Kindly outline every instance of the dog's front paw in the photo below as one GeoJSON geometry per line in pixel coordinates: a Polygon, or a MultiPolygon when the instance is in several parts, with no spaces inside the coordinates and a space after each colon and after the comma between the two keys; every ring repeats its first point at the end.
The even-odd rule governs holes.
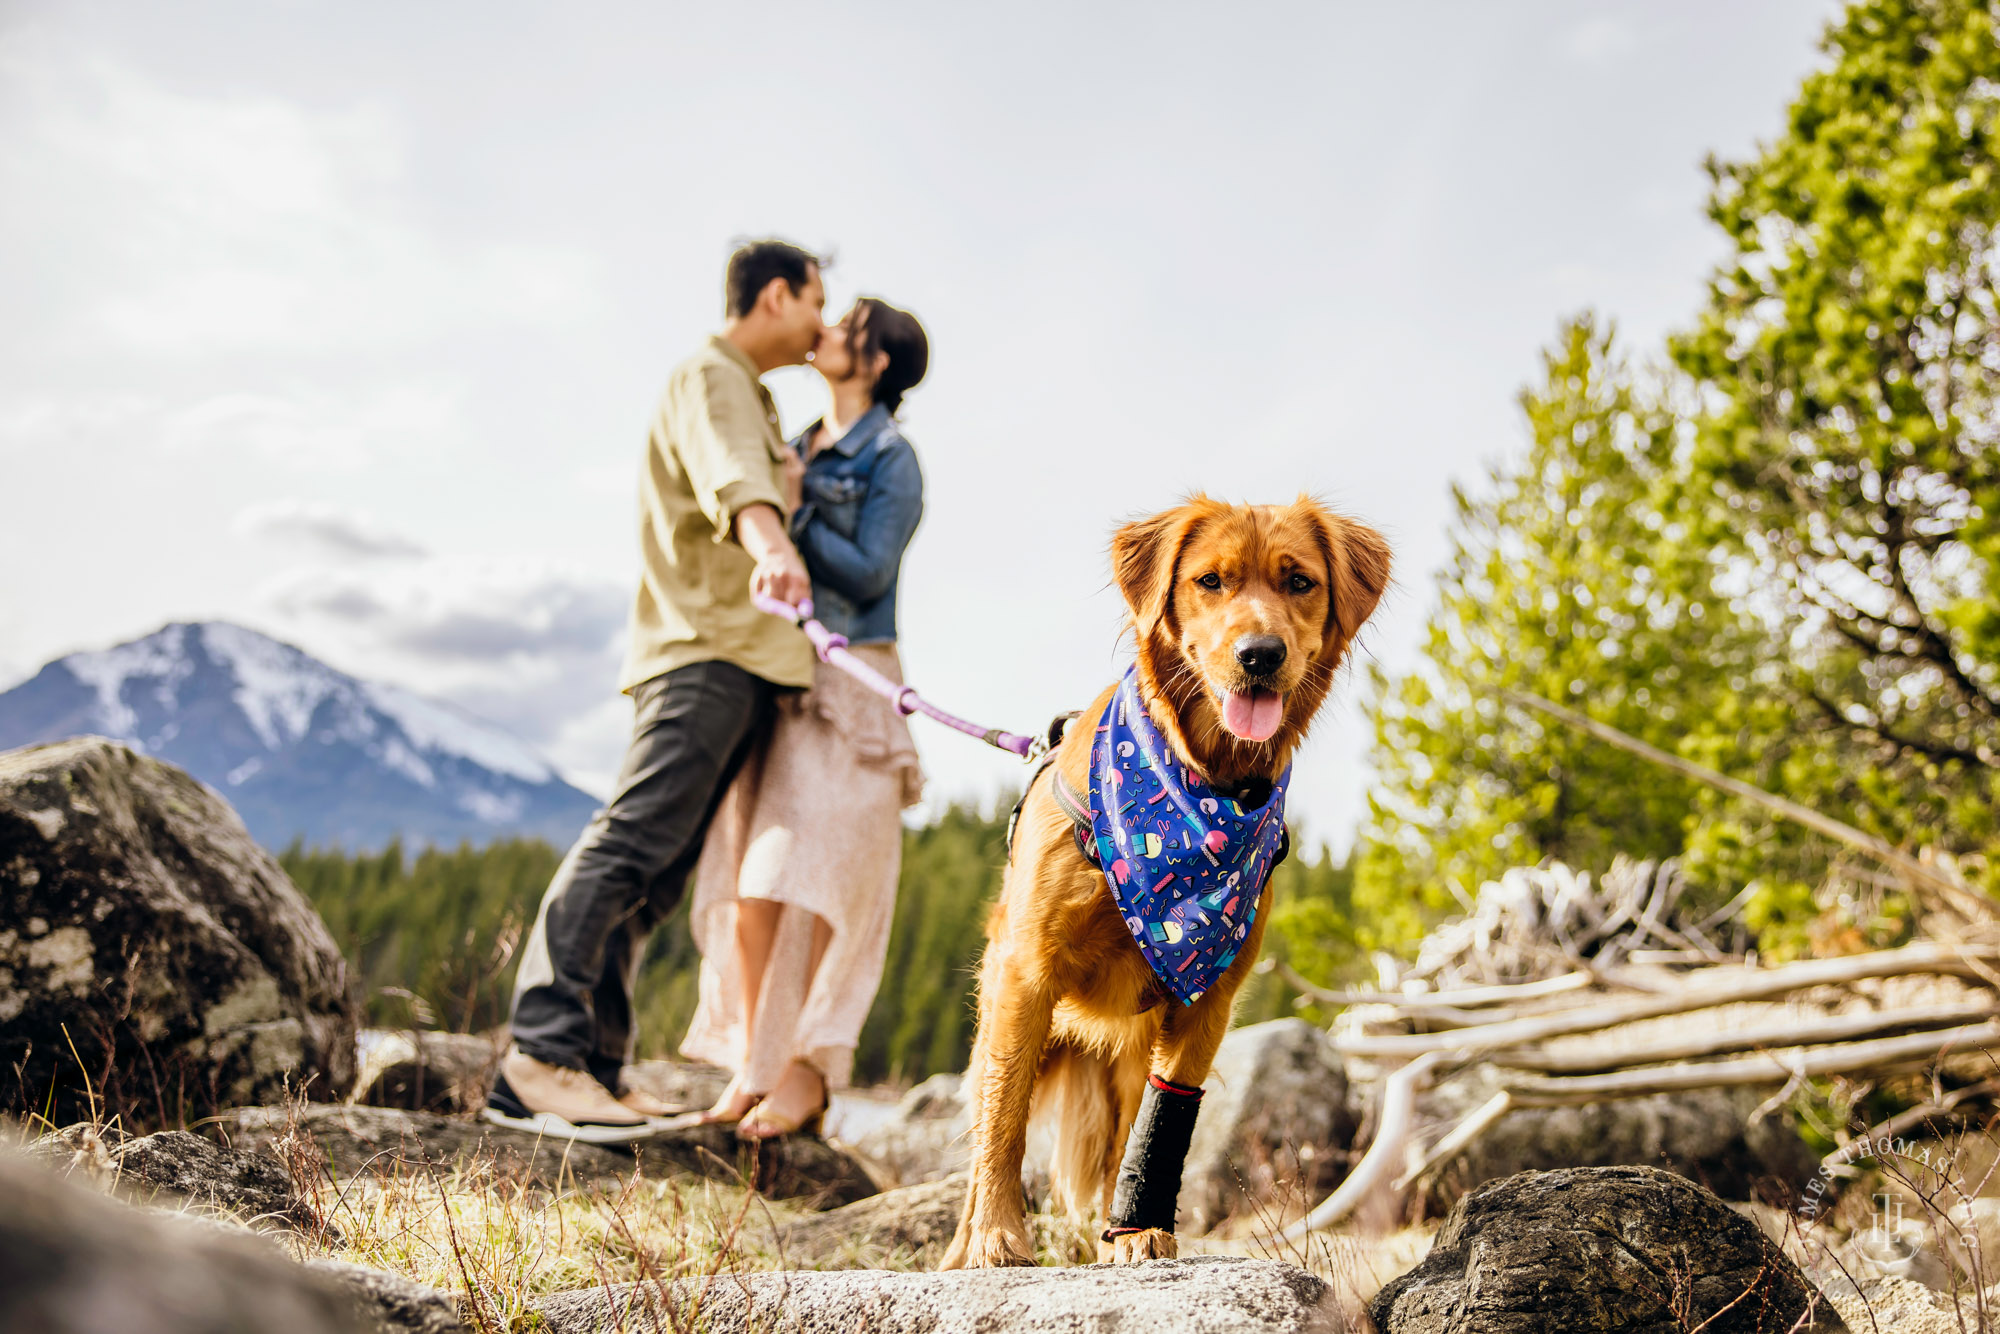
{"type": "Polygon", "coordinates": [[[952,1249],[956,1253],[946,1259],[945,1268],[980,1268],[1031,1267],[1036,1264],[1032,1239],[1024,1229],[1003,1226],[973,1228],[962,1251],[955,1243],[952,1249]]]}
{"type": "Polygon", "coordinates": [[[1120,1234],[1100,1243],[1099,1263],[1128,1264],[1157,1259],[1172,1259],[1178,1256],[1177,1238],[1173,1232],[1157,1229],[1145,1229],[1137,1232],[1120,1234]]]}

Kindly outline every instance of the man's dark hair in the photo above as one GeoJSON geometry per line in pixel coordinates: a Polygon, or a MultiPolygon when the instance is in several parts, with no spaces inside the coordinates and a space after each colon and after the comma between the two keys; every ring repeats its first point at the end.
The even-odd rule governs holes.
{"type": "Polygon", "coordinates": [[[858,314],[853,349],[856,359],[864,364],[880,352],[889,358],[873,390],[874,399],[892,414],[897,411],[905,393],[923,379],[928,368],[929,348],[926,332],[913,315],[876,298],[864,297],[857,301],[858,314]]]}
{"type": "Polygon", "coordinates": [[[780,240],[767,239],[743,243],[730,257],[726,271],[726,309],[729,316],[739,318],[749,315],[762,292],[775,279],[783,279],[795,296],[799,294],[817,269],[824,270],[830,262],[800,247],[780,240]]]}

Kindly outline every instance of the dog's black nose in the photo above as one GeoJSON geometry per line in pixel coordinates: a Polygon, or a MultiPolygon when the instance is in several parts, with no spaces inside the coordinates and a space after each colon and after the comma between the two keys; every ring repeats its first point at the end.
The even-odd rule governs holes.
{"type": "Polygon", "coordinates": [[[1287,652],[1284,642],[1279,637],[1268,635],[1247,635],[1235,642],[1234,655],[1241,666],[1253,676],[1266,676],[1276,671],[1284,662],[1287,652]]]}

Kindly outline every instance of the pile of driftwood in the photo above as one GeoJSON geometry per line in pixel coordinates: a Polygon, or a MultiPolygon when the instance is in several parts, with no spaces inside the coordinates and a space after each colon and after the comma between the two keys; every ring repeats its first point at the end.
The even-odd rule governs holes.
{"type": "Polygon", "coordinates": [[[1949,866],[1918,860],[1842,824],[1658,751],[1544,700],[1511,699],[1805,823],[1873,860],[1910,893],[1919,911],[1920,939],[1900,947],[1760,967],[1737,917],[1746,894],[1709,913],[1689,909],[1678,864],[1620,860],[1599,877],[1556,864],[1511,870],[1465,903],[1465,914],[1433,930],[1407,968],[1379,957],[1380,987],[1367,991],[1332,991],[1275,964],[1306,1001],[1343,1007],[1332,1031],[1353,1075],[1381,1079],[1374,1140],[1338,1190],[1283,1234],[1291,1239],[1339,1221],[1380,1191],[1402,1192],[1456,1156],[1510,1111],[1727,1086],[1771,1086],[1760,1114],[1780,1106],[1808,1079],[1839,1076],[1862,1081],[1925,1068],[1944,1071],[1931,1100],[1865,1132],[1870,1139],[1957,1115],[2000,1094],[2000,905],[1966,886],[1949,866]],[[1418,1129],[1417,1095],[1431,1080],[1474,1061],[1499,1069],[1498,1092],[1456,1123],[1418,1129]]]}

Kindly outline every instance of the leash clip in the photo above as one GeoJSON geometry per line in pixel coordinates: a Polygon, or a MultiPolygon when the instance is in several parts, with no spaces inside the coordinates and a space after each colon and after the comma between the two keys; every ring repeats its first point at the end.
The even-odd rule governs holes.
{"type": "Polygon", "coordinates": [[[1079,716],[1080,711],[1071,711],[1055,715],[1044,733],[1034,737],[1023,759],[1032,764],[1038,762],[1061,744],[1069,724],[1079,716]]]}

